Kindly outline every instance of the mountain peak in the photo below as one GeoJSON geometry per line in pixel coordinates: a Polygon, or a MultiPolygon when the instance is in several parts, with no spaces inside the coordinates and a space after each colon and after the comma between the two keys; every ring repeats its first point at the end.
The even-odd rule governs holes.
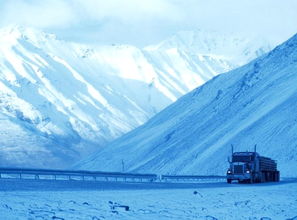
{"type": "Polygon", "coordinates": [[[56,39],[56,35],[47,33],[35,28],[23,26],[21,25],[11,25],[0,29],[0,32],[2,36],[0,40],[6,39],[4,40],[9,41],[15,41],[19,39],[29,40],[35,42],[42,41],[46,41],[50,39],[56,39]]]}
{"type": "Polygon", "coordinates": [[[163,41],[158,45],[152,46],[145,48],[148,50],[169,50],[173,48],[176,48],[183,51],[186,51],[191,54],[198,55],[196,54],[207,56],[216,56],[223,57],[232,63],[236,63],[238,66],[242,65],[251,60],[262,55],[271,50],[273,45],[265,40],[258,37],[254,36],[247,37],[242,35],[233,33],[212,31],[213,30],[208,31],[200,29],[188,31],[181,31],[167,39],[163,41]]]}

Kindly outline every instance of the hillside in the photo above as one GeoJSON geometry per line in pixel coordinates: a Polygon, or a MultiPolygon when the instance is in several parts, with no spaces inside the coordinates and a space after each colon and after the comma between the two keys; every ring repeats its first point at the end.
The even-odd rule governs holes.
{"type": "Polygon", "coordinates": [[[227,158],[230,154],[230,144],[234,145],[236,151],[253,150],[253,146],[257,144],[258,153],[277,159],[282,176],[297,176],[296,168],[297,162],[297,113],[297,34],[290,39],[267,54],[239,68],[216,77],[181,98],[176,102],[159,113],[142,126],[121,137],[93,155],[77,164],[76,168],[83,169],[113,171],[123,170],[122,161],[124,165],[124,171],[135,172],[144,172],[180,174],[224,174],[228,165],[227,158]]]}
{"type": "MultiPolygon", "coordinates": [[[[66,167],[125,133],[141,125],[154,115],[183,95],[220,73],[232,69],[240,64],[221,55],[217,56],[216,51],[207,54],[199,53],[199,47],[197,42],[197,50],[189,52],[190,45],[186,42],[172,47],[161,48],[161,47],[141,49],[130,45],[100,45],[99,41],[91,45],[84,45],[65,41],[54,35],[30,28],[20,27],[8,27],[0,31],[0,111],[1,115],[0,126],[0,166],[55,167],[66,167]]],[[[254,49],[254,57],[264,52],[262,47],[254,49]]],[[[231,44],[226,43],[224,48],[228,48],[231,44]]],[[[239,54],[245,52],[238,50],[239,54]]]]}

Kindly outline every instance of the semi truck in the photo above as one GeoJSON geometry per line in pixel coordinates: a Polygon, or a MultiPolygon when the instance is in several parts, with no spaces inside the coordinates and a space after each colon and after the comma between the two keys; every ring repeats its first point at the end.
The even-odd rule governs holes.
{"type": "Polygon", "coordinates": [[[232,157],[228,159],[230,165],[227,171],[227,183],[231,183],[233,180],[237,180],[240,183],[246,182],[247,183],[253,183],[268,182],[272,181],[277,182],[280,180],[280,173],[277,169],[277,165],[276,161],[271,159],[267,157],[261,156],[256,152],[256,147],[254,152],[233,152],[233,146],[232,149],[232,157]]]}

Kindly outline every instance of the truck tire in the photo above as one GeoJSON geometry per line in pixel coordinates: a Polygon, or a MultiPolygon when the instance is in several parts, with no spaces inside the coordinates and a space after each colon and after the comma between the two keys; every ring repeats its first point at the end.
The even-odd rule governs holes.
{"type": "Polygon", "coordinates": [[[275,182],[279,182],[279,178],[280,180],[279,175],[279,171],[276,172],[276,177],[275,182]]]}
{"type": "Polygon", "coordinates": [[[227,179],[227,183],[230,184],[231,184],[232,180],[231,179],[227,179]]]}
{"type": "Polygon", "coordinates": [[[261,173],[260,181],[261,183],[266,182],[265,174],[266,173],[262,172],[261,173]]]}

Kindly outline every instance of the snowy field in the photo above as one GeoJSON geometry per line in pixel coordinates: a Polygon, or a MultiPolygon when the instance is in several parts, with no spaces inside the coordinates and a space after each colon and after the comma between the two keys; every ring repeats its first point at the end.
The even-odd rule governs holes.
{"type": "Polygon", "coordinates": [[[1,219],[57,219],[115,219],[119,220],[132,219],[145,219],[149,220],[156,219],[205,219],[209,220],[220,219],[260,219],[264,220],[273,219],[297,219],[297,180],[291,179],[284,180],[280,183],[248,184],[205,183],[188,184],[176,183],[102,183],[87,181],[54,181],[42,180],[38,181],[30,180],[2,180],[0,182],[0,213],[1,219]]]}

